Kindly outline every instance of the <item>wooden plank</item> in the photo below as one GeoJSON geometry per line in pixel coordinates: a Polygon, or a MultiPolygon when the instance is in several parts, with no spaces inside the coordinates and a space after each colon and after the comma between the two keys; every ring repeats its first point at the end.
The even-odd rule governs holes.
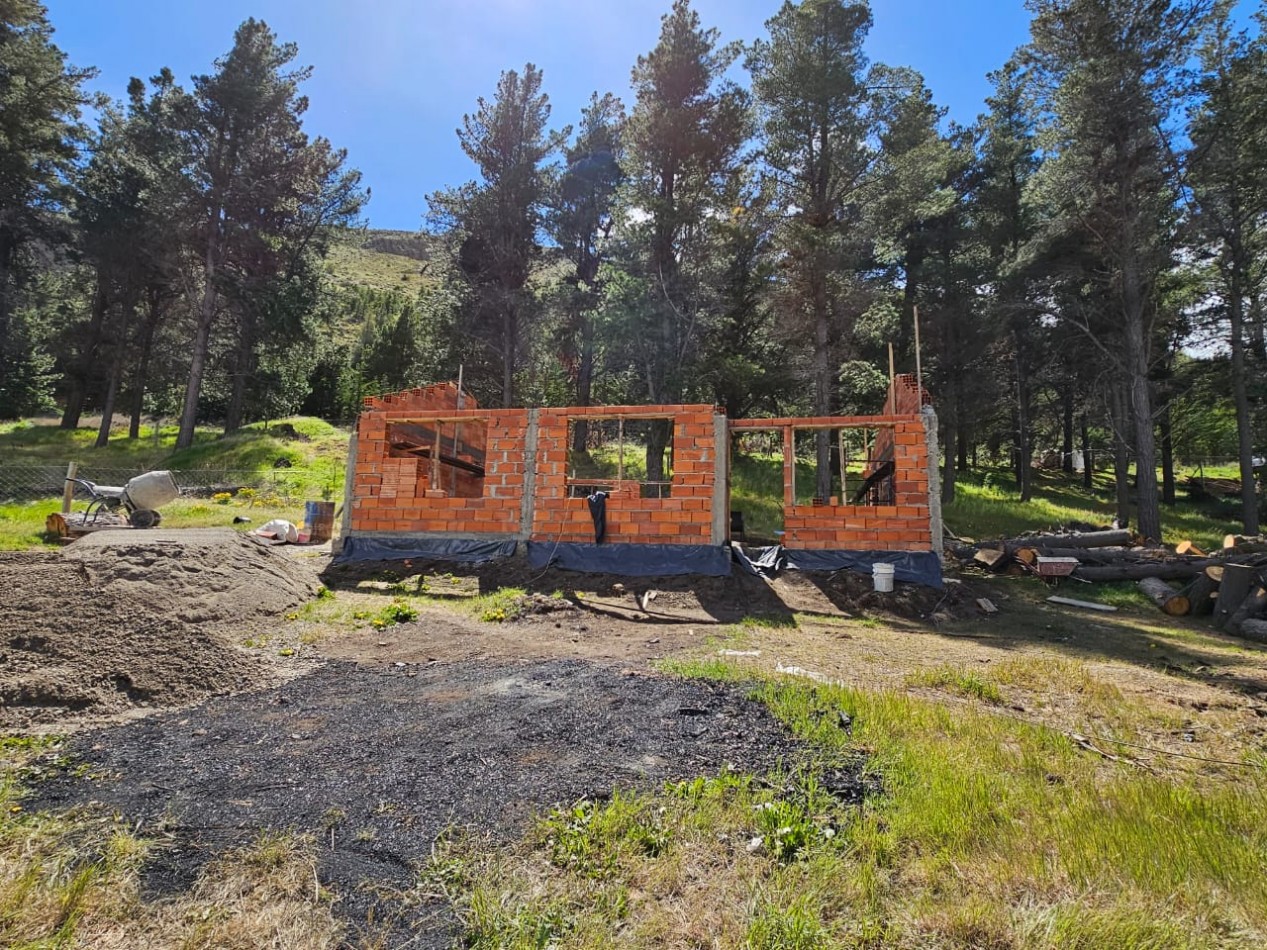
{"type": "Polygon", "coordinates": [[[1047,602],[1062,605],[1071,606],[1103,612],[1116,612],[1118,608],[1114,606],[1056,596],[1047,597],[1047,602]]]}

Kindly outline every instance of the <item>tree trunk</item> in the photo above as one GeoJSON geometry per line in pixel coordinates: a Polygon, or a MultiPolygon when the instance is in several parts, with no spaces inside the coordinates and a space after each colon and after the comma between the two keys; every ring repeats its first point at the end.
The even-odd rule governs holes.
{"type": "MultiPolygon", "coordinates": [[[[582,341],[576,388],[576,406],[587,406],[591,405],[595,348],[593,319],[582,317],[581,322],[581,337],[582,341]]],[[[588,435],[588,421],[582,417],[575,420],[573,435],[573,451],[577,453],[585,452],[588,435]]]]}
{"type": "Polygon", "coordinates": [[[513,305],[506,305],[503,315],[502,349],[503,353],[502,396],[502,408],[509,408],[513,406],[514,396],[514,370],[516,361],[517,339],[517,330],[515,309],[513,305]]]}
{"type": "Polygon", "coordinates": [[[1123,263],[1121,276],[1127,369],[1135,443],[1138,533],[1147,541],[1161,541],[1161,524],[1157,472],[1157,454],[1149,375],[1149,342],[1146,335],[1142,274],[1131,250],[1130,233],[1125,234],[1128,253],[1123,263]]]}
{"type": "MultiPolygon", "coordinates": [[[[832,412],[834,381],[830,355],[829,311],[826,274],[816,261],[812,266],[814,322],[814,415],[827,416],[832,412]]],[[[816,430],[815,435],[816,475],[816,496],[825,501],[830,497],[832,481],[831,474],[832,442],[830,430],[816,430]]]]}
{"type": "Polygon", "coordinates": [[[1239,469],[1241,482],[1241,519],[1246,535],[1257,535],[1260,529],[1253,458],[1253,433],[1246,379],[1243,316],[1244,297],[1239,276],[1239,262],[1233,260],[1229,284],[1228,305],[1230,329],[1232,388],[1237,424],[1239,469]]]}
{"type": "Polygon", "coordinates": [[[1130,454],[1127,440],[1128,416],[1125,397],[1120,383],[1115,381],[1111,384],[1111,417],[1114,445],[1114,465],[1116,516],[1120,525],[1129,525],[1131,515],[1130,492],[1130,454]]]}
{"type": "Polygon", "coordinates": [[[1017,409],[1017,450],[1018,454],[1017,475],[1017,485],[1022,503],[1032,499],[1031,471],[1032,455],[1030,411],[1030,390],[1023,357],[1023,343],[1020,332],[1014,333],[1016,350],[1014,364],[1014,370],[1016,375],[1017,409]]]}
{"type": "Polygon", "coordinates": [[[955,501],[957,473],[957,466],[955,462],[955,447],[958,442],[956,421],[950,413],[943,421],[942,443],[944,447],[944,460],[942,468],[942,500],[944,504],[955,501]]]}
{"type": "Polygon", "coordinates": [[[1072,385],[1064,387],[1061,395],[1062,401],[1062,449],[1061,470],[1067,475],[1072,475],[1074,471],[1073,461],[1074,441],[1074,393],[1072,385]]]}
{"type": "Polygon", "coordinates": [[[957,438],[957,463],[956,467],[959,472],[968,472],[970,469],[970,444],[969,435],[967,427],[959,424],[957,438]]]}
{"type": "Polygon", "coordinates": [[[647,482],[666,481],[664,465],[664,459],[665,449],[670,445],[672,420],[657,420],[652,420],[648,430],[646,454],[647,482]]]}
{"type": "Polygon", "coordinates": [[[96,352],[100,344],[101,332],[108,301],[103,280],[98,276],[94,293],[90,321],[85,334],[85,349],[80,355],[73,373],[68,374],[71,383],[60,425],[64,429],[78,429],[87,394],[87,377],[96,361],[96,352]]]}
{"type": "Polygon", "coordinates": [[[1089,432],[1088,420],[1084,412],[1081,418],[1080,430],[1083,461],[1083,487],[1090,491],[1094,484],[1094,461],[1089,432]]]}
{"type": "Polygon", "coordinates": [[[158,294],[151,290],[147,312],[138,348],[138,359],[133,380],[131,414],[128,438],[133,441],[139,438],[141,420],[144,409],[144,400],[148,379],[148,374],[154,338],[162,310],[158,294]]]}
{"type": "Polygon", "coordinates": [[[130,302],[125,302],[121,307],[116,340],[101,411],[102,415],[95,446],[99,448],[108,445],[113,416],[124,368],[128,346],[129,316],[134,308],[130,302]]]}
{"type": "Polygon", "coordinates": [[[1176,502],[1176,491],[1170,406],[1168,402],[1161,413],[1159,420],[1159,427],[1161,438],[1162,490],[1162,502],[1168,506],[1174,506],[1176,502]]]}
{"type": "Polygon", "coordinates": [[[191,355],[190,375],[186,389],[175,447],[179,449],[190,447],[193,443],[195,431],[199,398],[209,352],[210,335],[217,309],[217,292],[215,284],[217,277],[217,264],[214,237],[209,239],[204,261],[204,290],[197,316],[191,355]]]}
{"type": "Polygon", "coordinates": [[[254,338],[254,324],[249,314],[242,311],[239,318],[239,337],[236,349],[235,362],[230,398],[226,408],[224,424],[224,434],[235,432],[243,426],[248,387],[255,369],[254,338]]]}

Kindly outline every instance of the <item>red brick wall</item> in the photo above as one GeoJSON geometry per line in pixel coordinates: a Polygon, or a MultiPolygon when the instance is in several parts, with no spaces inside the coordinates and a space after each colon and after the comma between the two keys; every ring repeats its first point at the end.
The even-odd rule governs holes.
{"type": "MultiPolygon", "coordinates": [[[[481,410],[468,395],[459,411],[457,387],[445,384],[367,400],[358,425],[350,520],[353,533],[425,533],[519,537],[527,471],[528,409],[481,410]],[[449,496],[453,469],[443,465],[443,489],[429,490],[430,460],[392,457],[387,432],[391,422],[438,423],[447,439],[456,420],[472,420],[462,443],[484,436],[485,474],[483,481],[459,470],[459,497],[449,496]],[[479,497],[462,497],[479,490],[479,497]]],[[[729,490],[716,482],[718,447],[714,407],[699,405],[652,407],[610,407],[537,410],[533,511],[529,537],[537,542],[592,542],[594,530],[585,498],[567,498],[568,421],[580,417],[672,417],[673,470],[670,498],[641,498],[637,481],[618,482],[607,502],[607,541],[614,543],[712,544],[713,492],[729,490]]],[[[933,550],[930,528],[928,459],[922,417],[915,412],[875,417],[764,421],[764,425],[886,426],[893,436],[895,504],[882,506],[786,506],[784,543],[792,549],[933,550]]],[[[898,387],[898,407],[915,407],[914,385],[898,387]]]]}
{"type": "MultiPolygon", "coordinates": [[[[353,532],[380,533],[517,534],[523,493],[524,445],[528,416],[527,410],[481,410],[469,394],[463,397],[464,410],[457,410],[457,387],[449,383],[366,400],[358,425],[351,522],[353,532]],[[446,419],[472,419],[468,434],[472,443],[484,438],[485,472],[480,497],[461,497],[474,491],[480,480],[459,470],[460,491],[457,497],[448,495],[453,469],[441,465],[444,497],[427,497],[431,467],[428,459],[391,457],[386,428],[391,422],[410,420],[426,422],[429,415],[439,415],[446,419]]],[[[445,424],[446,438],[452,435],[452,422],[445,424]]]]}
{"type": "Polygon", "coordinates": [[[606,504],[606,541],[617,543],[707,544],[712,542],[712,501],[715,481],[716,445],[713,407],[700,405],[655,407],[608,407],[541,410],[539,417],[536,490],[532,541],[594,542],[594,528],[585,498],[567,498],[568,420],[588,416],[645,418],[652,412],[673,418],[673,471],[669,498],[641,498],[638,481],[619,482],[606,504]]]}
{"type": "Polygon", "coordinates": [[[893,422],[895,504],[879,506],[848,505],[792,506],[785,508],[785,546],[791,549],[906,551],[928,551],[933,549],[930,524],[928,459],[923,419],[917,416],[893,422]]]}

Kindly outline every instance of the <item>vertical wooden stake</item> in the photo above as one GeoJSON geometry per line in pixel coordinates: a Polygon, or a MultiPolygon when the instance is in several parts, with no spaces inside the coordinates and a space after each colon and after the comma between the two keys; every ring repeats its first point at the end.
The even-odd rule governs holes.
{"type": "Polygon", "coordinates": [[[847,497],[847,458],[845,434],[845,429],[839,430],[839,455],[841,472],[840,481],[841,490],[840,501],[841,504],[848,504],[847,497]]]}
{"type": "Polygon", "coordinates": [[[922,371],[920,337],[920,332],[918,314],[918,305],[913,305],[916,366],[917,388],[917,413],[922,412],[923,404],[922,381],[922,371]]]}
{"type": "MultiPolygon", "coordinates": [[[[463,388],[463,365],[460,364],[457,385],[456,409],[460,410],[464,409],[463,388]]],[[[461,424],[455,422],[454,437],[454,458],[460,458],[459,444],[461,424]]],[[[454,465],[451,482],[451,495],[456,496],[458,469],[454,465]]]]}
{"type": "Polygon", "coordinates": [[[66,480],[64,486],[61,513],[66,516],[71,512],[75,485],[73,479],[77,477],[77,472],[78,466],[76,461],[71,461],[68,465],[66,480]]]}
{"type": "Polygon", "coordinates": [[[431,485],[437,489],[443,489],[440,474],[440,465],[441,443],[442,423],[436,420],[435,427],[435,439],[432,456],[432,470],[431,485]]]}
{"type": "Polygon", "coordinates": [[[621,416],[618,420],[618,482],[623,482],[624,478],[623,462],[624,450],[624,420],[621,416]]]}
{"type": "Polygon", "coordinates": [[[895,414],[897,410],[897,404],[895,384],[895,359],[893,343],[889,341],[888,345],[890,394],[890,410],[895,414]]]}
{"type": "Polygon", "coordinates": [[[795,468],[796,463],[795,450],[795,429],[790,426],[784,429],[785,501],[785,507],[793,507],[796,501],[795,468]]]}

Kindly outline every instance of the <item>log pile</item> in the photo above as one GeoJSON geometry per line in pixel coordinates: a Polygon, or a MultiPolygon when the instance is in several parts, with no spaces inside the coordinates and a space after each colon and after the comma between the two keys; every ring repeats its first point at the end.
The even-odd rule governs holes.
{"type": "Polygon", "coordinates": [[[996,542],[958,543],[947,549],[959,558],[991,573],[1042,574],[1041,567],[1052,559],[1077,559],[1071,577],[1085,581],[1135,581],[1144,594],[1170,616],[1210,616],[1216,629],[1267,643],[1267,537],[1225,536],[1221,550],[1207,553],[1188,540],[1172,548],[1141,544],[1128,530],[1106,530],[1028,535],[996,542]]]}

